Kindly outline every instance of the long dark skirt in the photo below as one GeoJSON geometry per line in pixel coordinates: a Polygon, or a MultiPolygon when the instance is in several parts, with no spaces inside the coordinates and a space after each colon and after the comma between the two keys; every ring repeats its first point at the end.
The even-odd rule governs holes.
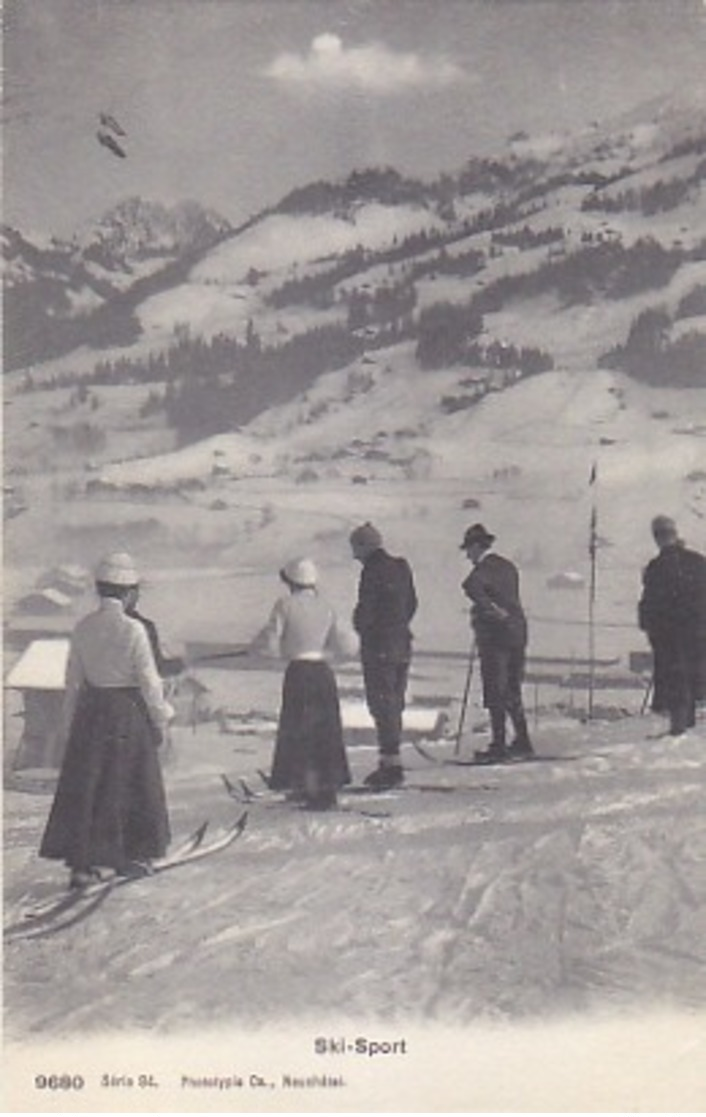
{"type": "Polygon", "coordinates": [[[329,665],[323,661],[296,660],[289,663],[284,676],[281,708],[271,778],[272,788],[302,792],[313,797],[332,793],[351,780],[343,739],[340,707],[335,677],[329,665]]]}
{"type": "Polygon", "coordinates": [[[128,861],[149,859],[164,855],[170,838],[166,801],[154,732],[142,695],[135,688],[97,688],[85,686],[79,695],[56,793],[40,848],[40,857],[65,860],[71,868],[82,869],[92,866],[105,866],[120,870],[128,861]]]}

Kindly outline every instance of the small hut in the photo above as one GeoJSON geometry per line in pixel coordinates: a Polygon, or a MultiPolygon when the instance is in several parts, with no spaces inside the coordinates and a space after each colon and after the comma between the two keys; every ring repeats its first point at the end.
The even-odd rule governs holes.
{"type": "Polygon", "coordinates": [[[65,675],[69,649],[69,639],[41,639],[32,641],[9,672],[5,682],[6,689],[18,691],[22,694],[24,726],[11,765],[12,772],[47,770],[56,774],[62,762],[62,746],[59,736],[62,706],[65,688],[65,675]]]}
{"type": "Polygon", "coordinates": [[[17,612],[26,615],[54,615],[67,609],[72,604],[69,596],[54,587],[45,587],[31,592],[19,600],[17,604],[17,612]]]}
{"type": "Polygon", "coordinates": [[[60,565],[49,571],[41,577],[38,583],[38,588],[43,589],[53,588],[70,597],[79,597],[92,587],[92,579],[89,571],[79,565],[70,563],[60,565]]]}

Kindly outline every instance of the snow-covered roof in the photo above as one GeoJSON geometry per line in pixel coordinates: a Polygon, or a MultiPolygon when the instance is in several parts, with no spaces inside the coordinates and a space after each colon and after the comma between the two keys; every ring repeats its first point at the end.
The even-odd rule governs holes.
{"type": "Polygon", "coordinates": [[[67,608],[71,603],[71,599],[68,595],[53,587],[48,587],[43,589],[33,591],[18,602],[18,608],[26,610],[42,610],[48,607],[62,609],[67,608]]]}
{"type": "Polygon", "coordinates": [[[72,602],[69,596],[54,587],[47,587],[41,591],[41,595],[49,601],[57,605],[57,606],[66,607],[72,602]]]}
{"type": "Polygon", "coordinates": [[[61,577],[78,581],[85,581],[90,578],[90,572],[85,568],[77,564],[68,563],[57,566],[56,573],[61,577]]]}
{"type": "Polygon", "coordinates": [[[90,584],[91,580],[90,572],[76,565],[68,564],[54,568],[42,575],[37,583],[37,588],[45,590],[49,589],[72,595],[84,592],[90,584]]]}
{"type": "Polygon", "coordinates": [[[8,688],[19,689],[64,690],[66,667],[70,643],[68,639],[40,639],[32,642],[26,649],[6,677],[5,684],[8,688]]]}

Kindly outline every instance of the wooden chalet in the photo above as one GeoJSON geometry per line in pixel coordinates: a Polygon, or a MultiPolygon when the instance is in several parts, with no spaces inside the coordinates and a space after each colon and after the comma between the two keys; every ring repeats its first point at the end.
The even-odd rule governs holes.
{"type": "Polygon", "coordinates": [[[59,738],[60,717],[65,687],[65,674],[69,648],[69,639],[37,639],[29,644],[9,672],[5,680],[5,689],[20,692],[23,703],[23,725],[20,739],[10,765],[11,771],[44,770],[58,771],[62,760],[62,750],[59,738]]]}

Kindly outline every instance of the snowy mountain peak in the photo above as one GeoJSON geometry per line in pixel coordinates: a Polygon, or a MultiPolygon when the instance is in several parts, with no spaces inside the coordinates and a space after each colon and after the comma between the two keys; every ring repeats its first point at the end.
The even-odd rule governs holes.
{"type": "Polygon", "coordinates": [[[73,243],[80,252],[89,258],[105,263],[107,257],[120,261],[143,260],[152,257],[177,257],[192,251],[209,247],[232,231],[228,221],[194,201],[184,201],[172,207],[137,197],[129,197],[78,232],[73,243]]]}

